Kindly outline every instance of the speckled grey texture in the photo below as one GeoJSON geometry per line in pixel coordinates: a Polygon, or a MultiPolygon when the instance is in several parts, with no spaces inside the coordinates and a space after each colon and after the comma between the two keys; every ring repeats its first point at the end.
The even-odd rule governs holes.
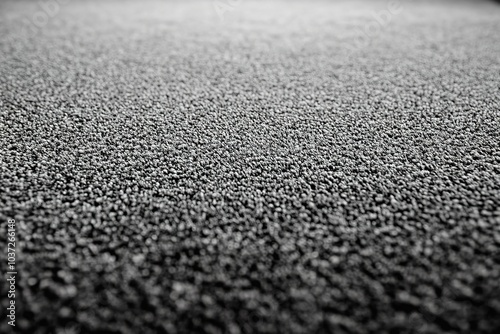
{"type": "MultiPolygon", "coordinates": [[[[74,1],[67,1],[43,27],[33,32],[26,20],[41,10],[37,2],[0,2],[0,128],[1,182],[0,209],[2,250],[5,239],[5,220],[15,218],[18,223],[18,258],[17,332],[30,333],[500,333],[500,6],[487,1],[402,1],[405,7],[368,40],[359,30],[374,20],[372,12],[385,9],[385,2],[354,1],[268,2],[241,0],[221,16],[211,1],[185,2],[74,1]]],[[[0,333],[11,333],[3,312],[0,333]]],[[[5,311],[6,284],[0,284],[2,307],[5,311]]]]}

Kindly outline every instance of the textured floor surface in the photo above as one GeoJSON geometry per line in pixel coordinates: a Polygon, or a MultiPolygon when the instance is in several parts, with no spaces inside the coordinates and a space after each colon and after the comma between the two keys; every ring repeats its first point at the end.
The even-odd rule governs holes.
{"type": "MultiPolygon", "coordinates": [[[[30,333],[444,333],[500,333],[500,5],[484,1],[403,1],[402,10],[378,23],[372,13],[388,9],[385,1],[286,2],[236,1],[162,2],[72,1],[60,6],[46,23],[38,2],[0,2],[0,151],[1,155],[0,238],[3,252],[7,218],[15,218],[18,225],[18,255],[17,332],[30,333]]],[[[7,306],[5,281],[0,284],[2,311],[7,306]]],[[[3,312],[0,333],[12,333],[3,312]]]]}

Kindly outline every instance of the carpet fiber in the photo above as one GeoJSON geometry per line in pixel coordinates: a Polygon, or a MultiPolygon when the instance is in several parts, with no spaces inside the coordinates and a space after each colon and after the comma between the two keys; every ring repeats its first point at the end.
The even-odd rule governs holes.
{"type": "MultiPolygon", "coordinates": [[[[383,1],[156,1],[71,1],[50,8],[50,18],[37,1],[1,1],[0,6],[0,151],[1,155],[0,238],[4,250],[7,219],[17,220],[17,258],[16,331],[26,333],[434,333],[500,333],[500,5],[490,1],[400,1],[402,5],[394,15],[383,1]]],[[[5,317],[7,286],[4,280],[0,287],[3,314],[0,332],[13,333],[5,317]]]]}

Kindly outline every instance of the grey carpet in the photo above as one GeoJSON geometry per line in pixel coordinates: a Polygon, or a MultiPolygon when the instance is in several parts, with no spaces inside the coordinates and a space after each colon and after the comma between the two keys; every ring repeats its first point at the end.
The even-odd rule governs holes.
{"type": "MultiPolygon", "coordinates": [[[[8,218],[16,218],[18,229],[17,333],[40,333],[500,333],[500,5],[490,1],[403,1],[402,10],[379,25],[372,13],[387,9],[383,1],[273,1],[106,2],[69,0],[44,25],[39,2],[5,1],[0,2],[0,150],[1,155],[0,236],[3,252],[8,218]]],[[[7,284],[1,279],[1,307],[5,312],[7,284]]],[[[2,315],[0,332],[13,332],[2,315]]]]}

